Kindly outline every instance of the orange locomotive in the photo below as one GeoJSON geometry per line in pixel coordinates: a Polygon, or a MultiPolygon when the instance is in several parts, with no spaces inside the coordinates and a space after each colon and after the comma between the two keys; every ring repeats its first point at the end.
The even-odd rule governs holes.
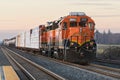
{"type": "Polygon", "coordinates": [[[95,23],[94,22],[90,17],[86,16],[86,14],[82,12],[71,12],[68,16],[64,17],[62,17],[58,20],[50,22],[48,22],[46,26],[40,28],[44,31],[41,31],[41,35],[42,39],[40,42],[41,45],[44,45],[39,49],[43,52],[42,53],[46,55],[46,54],[52,57],[53,57],[66,60],[72,62],[76,62],[85,63],[85,64],[90,62],[91,60],[95,59],[96,53],[96,44],[94,38],[95,23]]]}

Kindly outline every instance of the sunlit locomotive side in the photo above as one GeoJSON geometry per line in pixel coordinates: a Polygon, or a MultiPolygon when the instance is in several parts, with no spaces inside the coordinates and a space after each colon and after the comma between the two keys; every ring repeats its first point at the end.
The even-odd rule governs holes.
{"type": "Polygon", "coordinates": [[[86,16],[86,14],[82,12],[71,12],[68,16],[64,17],[62,17],[58,20],[51,22],[50,21],[48,26],[46,26],[47,41],[46,46],[47,49],[43,49],[43,51],[47,54],[52,55],[50,56],[58,58],[73,62],[88,63],[92,60],[95,59],[96,51],[96,44],[94,38],[94,34],[95,24],[93,20],[90,17],[86,16]]]}
{"type": "Polygon", "coordinates": [[[43,27],[41,27],[41,35],[40,35],[42,38],[41,45],[43,46],[39,49],[43,52],[43,54],[51,56],[53,56],[53,54],[52,53],[55,46],[55,39],[56,35],[55,37],[56,30],[55,32],[56,27],[54,23],[56,23],[54,21],[52,22],[47,22],[47,24],[43,27]]]}

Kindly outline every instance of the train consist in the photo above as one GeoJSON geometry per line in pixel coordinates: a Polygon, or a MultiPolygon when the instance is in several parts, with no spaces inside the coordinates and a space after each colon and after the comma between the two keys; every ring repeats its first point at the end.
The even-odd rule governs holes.
{"type": "Polygon", "coordinates": [[[46,55],[51,57],[55,57],[56,58],[61,59],[72,62],[87,63],[91,62],[94,58],[95,60],[96,52],[96,44],[94,38],[94,36],[95,24],[93,20],[83,12],[71,12],[70,14],[64,17],[62,17],[57,20],[45,23],[47,24],[45,25],[40,25],[40,26],[22,33],[18,35],[14,38],[7,40],[9,41],[4,41],[4,44],[8,44],[7,45],[11,44],[11,40],[15,39],[14,40],[12,43],[12,46],[14,42],[15,47],[20,48],[18,49],[30,50],[40,52],[40,54],[46,55]]]}

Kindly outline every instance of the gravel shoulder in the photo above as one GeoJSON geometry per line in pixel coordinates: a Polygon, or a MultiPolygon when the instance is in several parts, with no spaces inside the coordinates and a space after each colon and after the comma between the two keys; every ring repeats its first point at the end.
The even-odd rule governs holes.
{"type": "Polygon", "coordinates": [[[4,54],[1,49],[1,45],[0,47],[0,66],[11,66],[11,65],[8,60],[4,54]]]}

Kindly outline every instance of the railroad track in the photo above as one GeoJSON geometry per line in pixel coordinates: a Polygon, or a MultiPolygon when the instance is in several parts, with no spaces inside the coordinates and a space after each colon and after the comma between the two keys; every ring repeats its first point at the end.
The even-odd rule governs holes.
{"type": "Polygon", "coordinates": [[[18,63],[17,64],[15,60],[13,61],[6,53],[3,49],[4,48],[0,47],[2,51],[12,66],[15,70],[21,80],[34,80],[32,79],[31,79],[31,75],[27,75],[27,73],[22,66],[18,63]]]}
{"type": "Polygon", "coordinates": [[[13,59],[11,60],[14,61],[24,72],[27,76],[27,78],[28,76],[30,80],[64,80],[66,79],[48,70],[37,64],[33,62],[18,54],[6,48],[2,48],[3,53],[7,56],[11,58],[9,59],[13,59]]]}
{"type": "Polygon", "coordinates": [[[102,62],[107,63],[120,65],[120,61],[118,60],[112,60],[100,59],[96,59],[97,62],[102,62]]]}
{"type": "Polygon", "coordinates": [[[87,66],[88,70],[90,69],[90,70],[98,73],[101,74],[115,78],[120,79],[120,69],[113,68],[99,65],[93,64],[89,64],[91,65],[87,66]]]}
{"type": "MultiPolygon", "coordinates": [[[[48,61],[52,61],[60,64],[66,65],[77,69],[82,69],[87,70],[91,72],[93,72],[107,76],[113,78],[112,80],[115,80],[113,79],[118,80],[120,79],[120,74],[119,76],[120,72],[120,69],[111,68],[109,67],[103,66],[92,64],[84,66],[82,65],[71,63],[59,60],[47,57],[40,55],[36,55],[36,56],[44,58],[50,60],[48,61]]],[[[89,79],[88,78],[88,80],[89,80],[89,79]]]]}
{"type": "Polygon", "coordinates": [[[120,69],[113,68],[99,65],[93,64],[87,65],[85,66],[77,64],[66,62],[65,62],[61,61],[63,62],[59,61],[62,63],[73,66],[84,69],[94,72],[98,73],[99,74],[100,74],[111,77],[118,79],[120,79],[120,69]]]}
{"type": "Polygon", "coordinates": [[[95,72],[99,74],[100,74],[114,78],[119,79],[120,79],[120,69],[113,68],[105,66],[93,64],[92,63],[89,65],[84,65],[86,66],[82,65],[76,64],[64,61],[59,60],[52,58],[47,57],[39,55],[36,56],[38,56],[46,58],[50,58],[49,59],[57,62],[60,63],[68,65],[79,68],[85,69],[90,71],[95,72]]]}

